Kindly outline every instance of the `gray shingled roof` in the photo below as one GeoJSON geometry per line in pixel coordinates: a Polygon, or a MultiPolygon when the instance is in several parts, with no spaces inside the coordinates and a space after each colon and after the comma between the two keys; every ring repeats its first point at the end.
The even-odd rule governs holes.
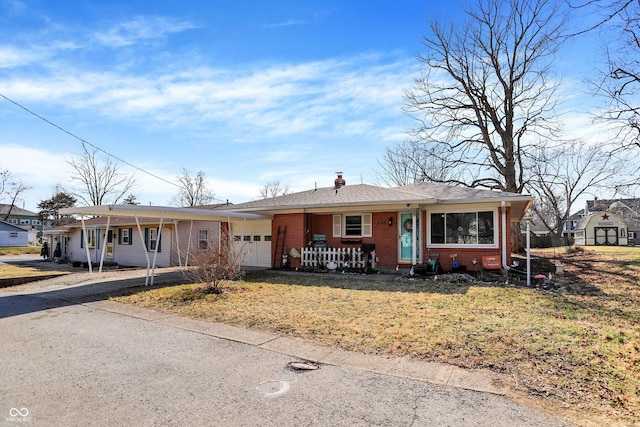
{"type": "Polygon", "coordinates": [[[401,204],[407,203],[430,204],[464,203],[507,200],[526,204],[531,200],[530,196],[518,194],[470,188],[458,187],[429,183],[417,183],[393,188],[387,188],[364,184],[346,185],[339,188],[331,187],[320,188],[232,205],[227,208],[236,211],[263,211],[340,206],[361,206],[401,204]]]}
{"type": "Polygon", "coordinates": [[[0,215],[6,215],[11,209],[11,216],[20,216],[37,217],[39,213],[37,213],[20,208],[14,205],[12,208],[10,204],[0,204],[0,215]]]}

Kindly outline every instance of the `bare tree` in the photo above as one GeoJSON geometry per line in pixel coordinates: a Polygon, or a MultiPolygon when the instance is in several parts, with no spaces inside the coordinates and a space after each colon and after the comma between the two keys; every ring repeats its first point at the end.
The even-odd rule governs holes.
{"type": "MultiPolygon", "coordinates": [[[[624,8],[617,13],[616,20],[610,24],[618,29],[615,33],[620,34],[619,44],[606,46],[607,68],[598,87],[603,94],[609,98],[610,102],[609,108],[601,117],[606,120],[614,121],[623,125],[617,138],[623,149],[632,145],[640,147],[640,0],[628,0],[624,2],[624,8]]],[[[609,31],[607,37],[611,37],[609,31]]]]}
{"type": "Polygon", "coordinates": [[[536,155],[540,161],[532,166],[532,178],[528,187],[536,197],[533,208],[539,219],[557,238],[562,236],[564,226],[568,221],[575,202],[584,195],[602,188],[607,192],[620,186],[626,186],[624,174],[624,161],[613,152],[603,149],[599,146],[588,146],[582,142],[576,142],[567,146],[562,150],[539,150],[536,155]]]}
{"type": "Polygon", "coordinates": [[[192,175],[187,169],[182,169],[182,175],[178,176],[179,188],[179,192],[172,198],[172,204],[173,204],[179,207],[188,207],[201,206],[209,204],[215,199],[215,194],[210,188],[203,171],[199,171],[196,175],[192,175]]]}
{"type": "Polygon", "coordinates": [[[434,144],[418,141],[406,141],[391,148],[388,147],[382,160],[378,160],[379,169],[378,176],[381,181],[390,186],[400,186],[422,181],[451,182],[454,172],[449,164],[448,164],[439,157],[431,154],[431,150],[438,147],[434,144]]]}
{"type": "Polygon", "coordinates": [[[232,280],[237,280],[243,276],[244,272],[241,266],[242,251],[237,249],[230,240],[227,232],[223,230],[220,235],[220,240],[209,240],[206,245],[200,247],[192,256],[191,267],[188,273],[195,282],[204,284],[204,288],[199,288],[199,291],[209,294],[211,293],[218,294],[224,291],[223,285],[225,281],[232,280]]]}
{"type": "Polygon", "coordinates": [[[72,194],[87,205],[117,204],[135,185],[135,179],[120,172],[119,165],[109,159],[101,160],[96,157],[97,149],[89,151],[84,143],[83,146],[83,153],[75,158],[67,162],[73,169],[71,177],[72,181],[78,182],[81,186],[81,190],[72,194]]]}
{"type": "Polygon", "coordinates": [[[23,193],[32,188],[26,185],[21,179],[14,179],[11,172],[8,170],[0,171],[0,200],[7,198],[9,202],[9,208],[2,219],[6,221],[11,214],[17,202],[22,200],[21,197],[23,193]]]}
{"type": "Polygon", "coordinates": [[[573,10],[584,10],[597,16],[595,23],[568,36],[575,37],[597,30],[601,31],[604,45],[605,68],[601,69],[599,78],[591,82],[598,93],[604,95],[608,101],[608,108],[596,118],[621,125],[615,141],[618,149],[626,150],[634,146],[640,146],[640,0],[567,0],[573,10]]]}
{"type": "Polygon", "coordinates": [[[406,111],[419,123],[412,133],[415,141],[424,143],[428,156],[444,166],[447,174],[424,167],[424,180],[521,193],[527,183],[526,162],[532,146],[553,135],[556,131],[553,109],[557,84],[550,72],[554,56],[560,44],[559,34],[563,23],[562,15],[556,2],[549,0],[479,0],[474,8],[466,11],[466,22],[445,24],[433,19],[430,24],[430,33],[423,38],[427,54],[417,57],[426,69],[422,75],[414,80],[414,87],[406,93],[406,111]]]}
{"type": "Polygon", "coordinates": [[[260,199],[265,199],[282,195],[285,195],[289,193],[289,186],[283,186],[278,179],[274,181],[268,181],[260,191],[260,199]]]}

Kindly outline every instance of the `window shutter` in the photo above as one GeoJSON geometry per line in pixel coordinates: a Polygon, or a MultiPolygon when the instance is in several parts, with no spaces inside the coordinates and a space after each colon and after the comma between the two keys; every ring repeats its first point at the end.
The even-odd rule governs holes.
{"type": "Polygon", "coordinates": [[[129,236],[128,245],[132,245],[133,237],[133,229],[131,228],[129,228],[129,236]]]}
{"type": "Polygon", "coordinates": [[[80,232],[80,248],[84,248],[84,230],[81,229],[80,232]]]}
{"type": "Polygon", "coordinates": [[[149,243],[149,230],[150,229],[146,228],[144,230],[144,240],[145,238],[144,245],[146,250],[148,251],[149,246],[148,241],[149,243]]]}
{"type": "Polygon", "coordinates": [[[118,229],[118,244],[122,244],[122,229],[118,229]]]}
{"type": "Polygon", "coordinates": [[[362,215],[362,236],[365,237],[371,237],[372,235],[372,214],[370,213],[366,213],[362,215]]]}
{"type": "Polygon", "coordinates": [[[333,237],[341,237],[342,232],[341,229],[342,216],[339,214],[335,214],[337,215],[333,215],[333,237]]]}

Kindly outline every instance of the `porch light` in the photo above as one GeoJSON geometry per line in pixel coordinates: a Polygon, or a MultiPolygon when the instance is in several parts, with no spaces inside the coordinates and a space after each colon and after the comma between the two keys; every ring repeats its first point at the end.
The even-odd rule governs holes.
{"type": "Polygon", "coordinates": [[[388,225],[391,226],[393,225],[393,218],[391,215],[388,220],[388,225]]]}

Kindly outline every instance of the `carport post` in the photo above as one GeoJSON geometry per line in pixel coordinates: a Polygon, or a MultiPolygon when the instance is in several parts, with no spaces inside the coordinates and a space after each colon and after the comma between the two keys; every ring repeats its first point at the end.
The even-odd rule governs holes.
{"type": "Polygon", "coordinates": [[[180,250],[179,240],[178,235],[178,221],[174,219],[173,223],[175,231],[175,235],[177,251],[179,266],[182,267],[181,257],[180,250]]]}
{"type": "Polygon", "coordinates": [[[527,216],[526,220],[527,226],[526,233],[526,252],[527,256],[526,260],[527,268],[527,277],[526,281],[527,287],[531,287],[531,266],[530,243],[530,226],[531,218],[527,216]]]}
{"type": "Polygon", "coordinates": [[[90,256],[89,246],[88,241],[88,237],[85,223],[84,218],[84,216],[81,216],[81,222],[82,226],[84,243],[88,264],[89,273],[92,274],[92,262],[90,256]]]}
{"type": "Polygon", "coordinates": [[[99,270],[100,275],[102,272],[103,267],[103,263],[107,246],[108,244],[108,234],[110,223],[110,216],[107,217],[107,222],[104,237],[102,244],[103,244],[100,261],[99,270]]]}
{"type": "Polygon", "coordinates": [[[156,243],[153,260],[152,266],[151,279],[151,286],[153,285],[156,262],[157,257],[158,249],[160,245],[161,234],[163,225],[164,211],[161,214],[160,222],[159,224],[156,243]]]}
{"type": "Polygon", "coordinates": [[[137,213],[136,211],[134,214],[140,238],[147,262],[147,268],[145,280],[145,286],[149,285],[148,284],[149,278],[150,262],[145,239],[144,240],[144,235],[142,231],[137,213]]]}
{"type": "Polygon", "coordinates": [[[188,263],[188,259],[190,254],[190,250],[192,242],[192,234],[193,224],[193,220],[191,220],[190,223],[189,236],[187,245],[187,249],[185,259],[185,266],[186,268],[189,264],[188,263]]]}

